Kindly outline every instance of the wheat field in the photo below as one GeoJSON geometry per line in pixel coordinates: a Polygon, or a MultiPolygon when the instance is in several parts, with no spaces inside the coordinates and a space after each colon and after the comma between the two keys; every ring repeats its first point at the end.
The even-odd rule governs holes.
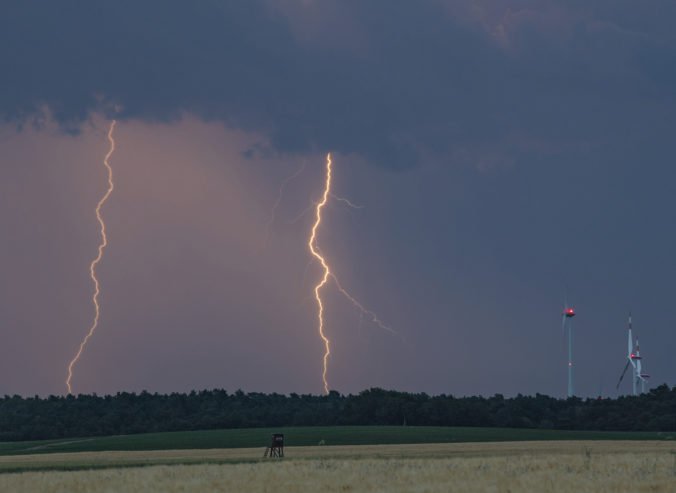
{"type": "MultiPolygon", "coordinates": [[[[318,492],[584,492],[676,492],[676,444],[653,442],[528,442],[524,443],[451,444],[394,446],[308,447],[289,449],[285,460],[265,461],[253,458],[254,449],[237,452],[224,450],[145,453],[145,463],[136,451],[124,463],[124,453],[89,453],[89,458],[76,454],[55,454],[63,457],[40,456],[42,460],[53,460],[52,464],[86,464],[111,465],[104,469],[69,471],[34,471],[0,474],[0,492],[130,492],[165,492],[169,493],[216,492],[264,492],[283,491],[303,493],[318,492]],[[167,461],[172,465],[150,465],[146,467],[113,467],[117,464],[147,464],[149,460],[167,461]],[[245,460],[249,462],[233,463],[189,464],[193,462],[245,460]]],[[[18,456],[14,460],[31,461],[30,456],[18,456]]]]}

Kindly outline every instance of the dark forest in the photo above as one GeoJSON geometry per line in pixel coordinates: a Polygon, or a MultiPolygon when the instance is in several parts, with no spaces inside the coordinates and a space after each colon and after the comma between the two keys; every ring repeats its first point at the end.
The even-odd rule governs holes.
{"type": "Polygon", "coordinates": [[[662,385],[643,395],[632,397],[582,399],[578,398],[559,399],[540,394],[507,398],[499,394],[491,397],[460,397],[370,389],[355,395],[342,395],[334,391],[324,396],[315,395],[246,393],[239,391],[211,390],[181,394],[121,393],[105,396],[94,395],[35,397],[6,396],[0,399],[0,441],[31,440],[191,430],[296,426],[382,425],[462,426],[614,431],[676,431],[676,389],[662,385]]]}

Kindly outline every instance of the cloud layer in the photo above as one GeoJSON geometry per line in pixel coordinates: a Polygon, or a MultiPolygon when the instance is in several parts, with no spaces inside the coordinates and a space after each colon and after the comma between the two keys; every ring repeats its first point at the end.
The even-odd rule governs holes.
{"type": "Polygon", "coordinates": [[[676,18],[676,9],[671,2],[656,2],[645,10],[628,1],[570,2],[468,2],[340,1],[312,2],[218,1],[189,3],[171,0],[103,2],[4,2],[0,12],[0,63],[3,73],[0,114],[11,121],[29,120],[48,108],[65,129],[75,130],[94,112],[101,111],[119,118],[166,122],[186,113],[266,135],[275,151],[299,151],[330,148],[347,153],[355,152],[382,164],[398,167],[416,164],[422,157],[461,160],[488,166],[512,162],[525,152],[554,152],[569,145],[601,145],[617,135],[633,135],[657,119],[673,121],[672,85],[676,80],[676,40],[668,20],[676,18]]]}

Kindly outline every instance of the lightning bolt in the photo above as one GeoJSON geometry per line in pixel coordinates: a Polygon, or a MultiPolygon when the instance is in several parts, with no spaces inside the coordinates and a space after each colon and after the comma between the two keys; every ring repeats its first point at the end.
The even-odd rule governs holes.
{"type": "Polygon", "coordinates": [[[82,341],[75,356],[70,362],[68,368],[68,376],[66,380],[66,385],[68,390],[68,394],[72,394],[72,389],[71,382],[73,375],[73,368],[81,356],[86,345],[94,333],[98,325],[100,314],[100,307],[98,299],[100,294],[100,285],[96,273],[96,268],[102,259],[105,248],[108,244],[105,225],[101,213],[102,208],[114,190],[113,175],[109,160],[115,150],[115,142],[113,136],[116,121],[112,120],[107,136],[110,143],[110,148],[104,159],[104,166],[106,167],[108,176],[108,189],[98,203],[95,210],[96,216],[100,226],[101,242],[98,248],[98,256],[90,263],[90,276],[94,284],[94,292],[92,297],[92,301],[95,309],[95,314],[93,322],[88,332],[82,341]]]}
{"type": "Polygon", "coordinates": [[[266,231],[265,239],[263,249],[264,251],[266,249],[268,244],[271,233],[272,225],[273,227],[276,217],[277,208],[278,209],[282,199],[284,190],[288,183],[294,179],[304,171],[306,164],[305,160],[300,167],[292,174],[286,177],[281,183],[278,192],[277,198],[271,210],[269,219],[267,224],[266,231]]]}
{"type": "Polygon", "coordinates": [[[328,153],[326,159],[326,178],[324,190],[321,201],[316,205],[315,214],[315,221],[312,227],[308,245],[311,253],[319,262],[323,269],[323,275],[319,283],[315,286],[314,291],[318,307],[318,331],[320,336],[324,343],[325,349],[323,360],[323,365],[322,378],[325,392],[329,394],[329,388],[327,378],[327,369],[328,359],[330,355],[330,341],[326,336],[324,332],[324,320],[323,316],[324,308],[320,292],[322,287],[327,283],[331,272],[329,266],[324,258],[316,248],[316,241],[317,231],[322,219],[321,213],[323,208],[327,203],[330,192],[332,172],[332,167],[331,154],[328,153]]]}
{"type": "Polygon", "coordinates": [[[323,359],[322,377],[325,393],[329,393],[329,387],[327,379],[328,361],[331,353],[329,340],[325,333],[324,312],[324,305],[321,295],[321,290],[328,282],[330,278],[334,281],[338,291],[342,294],[356,307],[360,310],[361,316],[366,315],[370,317],[372,322],[384,330],[396,335],[400,335],[396,331],[382,322],[375,313],[367,309],[342,286],[336,276],[331,270],[327,262],[316,243],[317,232],[322,220],[322,210],[327,204],[329,197],[344,201],[351,207],[359,208],[346,199],[334,196],[331,192],[332,170],[331,154],[328,153],[326,159],[326,176],[324,189],[321,200],[315,205],[315,219],[308,242],[308,246],[313,257],[318,260],[323,270],[323,275],[313,290],[318,308],[318,331],[325,348],[323,359]]]}

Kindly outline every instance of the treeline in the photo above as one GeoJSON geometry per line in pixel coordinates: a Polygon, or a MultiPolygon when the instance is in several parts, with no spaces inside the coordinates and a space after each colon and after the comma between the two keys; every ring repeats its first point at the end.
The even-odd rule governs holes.
{"type": "Polygon", "coordinates": [[[558,399],[539,394],[532,396],[455,397],[448,395],[430,396],[424,393],[411,393],[371,389],[355,395],[340,395],[336,391],[324,396],[293,394],[289,395],[235,392],[215,390],[183,394],[119,393],[113,396],[82,395],[25,398],[18,396],[6,396],[0,400],[0,441],[28,440],[206,429],[297,426],[368,425],[407,425],[537,428],[550,429],[636,431],[676,431],[676,389],[663,385],[641,396],[612,399],[558,399]]]}

